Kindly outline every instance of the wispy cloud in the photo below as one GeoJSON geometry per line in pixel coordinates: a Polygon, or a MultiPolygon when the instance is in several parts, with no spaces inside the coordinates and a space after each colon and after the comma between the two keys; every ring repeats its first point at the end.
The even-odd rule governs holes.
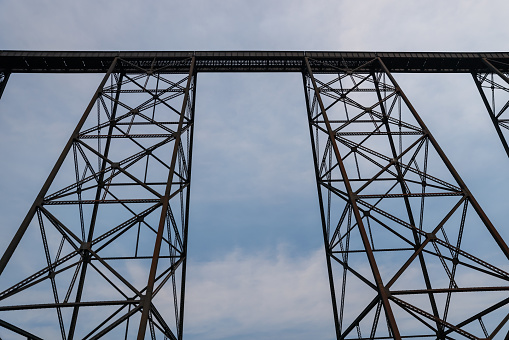
{"type": "Polygon", "coordinates": [[[190,339],[239,339],[260,336],[266,339],[279,339],[283,338],[304,339],[313,333],[316,338],[324,339],[333,338],[333,328],[329,289],[323,251],[322,249],[292,257],[285,249],[283,245],[277,250],[248,253],[239,249],[229,253],[224,257],[205,262],[191,262],[188,267],[188,280],[186,304],[186,333],[190,339]]]}

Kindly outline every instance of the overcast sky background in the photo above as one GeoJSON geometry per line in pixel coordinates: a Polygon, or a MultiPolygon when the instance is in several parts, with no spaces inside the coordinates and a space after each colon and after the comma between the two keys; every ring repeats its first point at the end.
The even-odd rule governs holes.
{"type": "MultiPolygon", "coordinates": [[[[198,78],[190,219],[188,281],[185,329],[186,339],[333,339],[333,328],[310,143],[301,74],[199,74],[198,78]]],[[[329,50],[352,51],[508,51],[509,36],[506,22],[509,5],[507,1],[307,1],[302,0],[274,1],[140,1],[122,0],[75,2],[68,1],[0,0],[0,50],[329,50]]],[[[30,75],[14,74],[10,79],[0,103],[0,249],[2,253],[26,213],[96,88],[102,75],[30,75]]],[[[454,165],[505,239],[509,239],[507,194],[509,186],[506,176],[509,164],[470,75],[401,75],[396,78],[454,165]]]]}

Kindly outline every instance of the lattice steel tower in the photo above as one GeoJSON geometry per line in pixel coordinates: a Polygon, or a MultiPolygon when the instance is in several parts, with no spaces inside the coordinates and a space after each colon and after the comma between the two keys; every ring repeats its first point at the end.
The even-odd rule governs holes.
{"type": "Polygon", "coordinates": [[[394,78],[393,72],[470,72],[509,157],[509,151],[503,130],[509,128],[504,116],[509,107],[509,54],[296,52],[34,52],[0,51],[0,97],[12,72],[107,72],[35,201],[0,261],[0,325],[7,336],[18,334],[30,339],[49,337],[68,339],[126,338],[183,339],[186,262],[196,80],[199,72],[302,72],[316,177],[336,339],[509,339],[509,249],[438,144],[394,78]],[[476,248],[479,235],[493,243],[489,254],[476,248]]]}

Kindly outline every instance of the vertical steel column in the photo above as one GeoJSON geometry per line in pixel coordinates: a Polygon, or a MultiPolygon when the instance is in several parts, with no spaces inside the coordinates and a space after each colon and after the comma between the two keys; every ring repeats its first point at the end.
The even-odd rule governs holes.
{"type": "Polygon", "coordinates": [[[187,178],[188,184],[187,188],[185,215],[185,222],[183,228],[183,247],[182,251],[183,257],[182,266],[180,310],[177,327],[178,340],[183,340],[184,312],[185,294],[186,280],[187,258],[188,229],[190,198],[190,187],[192,163],[194,124],[194,118],[196,99],[197,74],[194,70],[195,64],[195,58],[193,58],[192,63],[193,73],[190,72],[190,76],[194,77],[194,81],[193,88],[188,87],[187,109],[188,111],[190,128],[189,129],[189,141],[187,159],[188,159],[187,168],[187,178]],[[193,91],[192,96],[189,96],[190,91],[193,91]]]}
{"type": "Polygon", "coordinates": [[[495,89],[500,90],[509,95],[509,78],[484,57],[482,62],[487,66],[491,73],[482,74],[478,73],[471,73],[480,95],[487,110],[497,133],[507,155],[509,158],[509,145],[506,138],[501,128],[509,129],[508,120],[501,117],[504,112],[506,112],[509,106],[509,101],[507,98],[496,111],[495,102],[495,89]],[[495,73],[505,83],[505,86],[494,81],[493,76],[495,73]],[[484,88],[491,90],[491,104],[484,90],[484,88]],[[491,80],[489,77],[491,74],[491,80]],[[487,85],[483,84],[487,83],[487,85]]]}
{"type": "Polygon", "coordinates": [[[306,73],[303,73],[303,85],[307,110],[308,120],[313,158],[315,169],[315,175],[318,195],[320,212],[322,227],[322,234],[324,242],[324,246],[326,261],[332,304],[335,329],[337,339],[341,338],[341,326],[339,322],[340,318],[338,311],[334,281],[331,260],[331,250],[329,246],[329,233],[327,229],[327,220],[326,213],[324,210],[324,203],[322,197],[322,188],[319,170],[320,164],[318,159],[319,155],[315,141],[316,141],[318,136],[315,136],[313,129],[313,114],[312,109],[310,106],[311,101],[310,99],[310,95],[307,90],[307,82],[306,73]]]}
{"type": "Polygon", "coordinates": [[[337,339],[438,338],[493,339],[507,329],[508,318],[503,310],[509,303],[509,274],[503,269],[509,262],[509,249],[470,192],[381,59],[376,58],[354,69],[348,67],[338,68],[336,74],[313,74],[313,68],[320,71],[321,61],[305,59],[304,83],[321,213],[323,232],[337,339]],[[477,253],[477,239],[471,239],[472,232],[480,233],[494,245],[486,250],[497,254],[492,263],[477,253]],[[485,297],[482,303],[468,299],[467,291],[485,297]],[[464,281],[467,274],[486,281],[480,283],[464,281]],[[458,314],[468,316],[458,320],[458,314]]]}

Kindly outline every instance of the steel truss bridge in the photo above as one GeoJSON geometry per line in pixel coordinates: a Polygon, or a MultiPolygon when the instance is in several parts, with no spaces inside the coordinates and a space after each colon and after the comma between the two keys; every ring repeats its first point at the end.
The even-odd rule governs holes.
{"type": "Polygon", "coordinates": [[[266,51],[206,52],[78,52],[0,51],[0,97],[13,73],[105,73],[103,78],[27,215],[0,260],[0,331],[9,338],[17,334],[30,339],[40,339],[52,333],[64,339],[126,338],[183,339],[186,262],[196,82],[200,72],[298,72],[302,74],[315,171],[336,339],[509,339],[509,249],[394,78],[394,73],[470,73],[508,157],[509,53],[272,52],[266,51]],[[491,254],[477,251],[476,235],[492,241],[491,254]]]}

